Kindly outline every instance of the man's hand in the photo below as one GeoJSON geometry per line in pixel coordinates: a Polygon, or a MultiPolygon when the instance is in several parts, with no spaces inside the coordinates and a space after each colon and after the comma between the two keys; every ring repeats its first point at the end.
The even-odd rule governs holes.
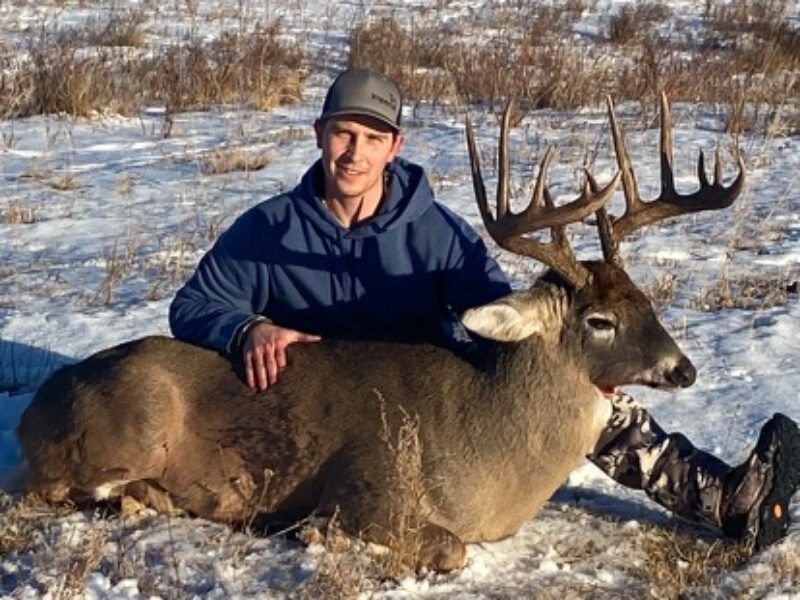
{"type": "Polygon", "coordinates": [[[276,383],[279,373],[287,366],[286,348],[291,344],[299,342],[313,342],[320,341],[321,337],[265,323],[258,323],[248,334],[241,351],[247,386],[263,392],[276,383]]]}

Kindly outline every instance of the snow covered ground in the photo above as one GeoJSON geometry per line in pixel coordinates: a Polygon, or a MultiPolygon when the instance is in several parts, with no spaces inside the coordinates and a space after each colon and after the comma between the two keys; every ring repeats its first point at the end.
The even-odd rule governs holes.
{"type": "MultiPolygon", "coordinates": [[[[285,16],[288,34],[302,36],[329,50],[326,64],[310,74],[301,103],[266,113],[228,109],[175,115],[170,138],[161,136],[162,112],[155,106],[135,118],[105,117],[82,119],[52,116],[0,121],[0,212],[21,206],[36,213],[30,223],[0,223],[0,391],[0,435],[0,478],[19,460],[13,429],[35,386],[54,368],[120,342],[152,333],[167,333],[167,306],[174,291],[220,230],[246,208],[293,185],[318,154],[310,128],[333,72],[344,64],[346,29],[361,10],[412,12],[426,3],[397,2],[343,2],[320,12],[314,2],[247,4],[249,10],[285,16]],[[203,158],[228,144],[271,155],[267,167],[250,173],[203,174],[203,158]]],[[[666,289],[662,319],[698,368],[697,384],[674,394],[636,388],[628,390],[650,410],[665,429],[677,431],[731,463],[745,457],[763,422],[778,410],[800,420],[800,304],[796,298],[800,266],[800,136],[768,136],[754,132],[738,140],[748,168],[748,187],[733,209],[655,225],[622,246],[630,274],[645,290],[666,289]],[[752,307],[703,310],[727,280],[756,294],[752,307]],[[772,307],[768,295],[785,297],[772,307]]],[[[79,548],[96,538],[103,560],[87,574],[86,597],[138,598],[153,595],[228,597],[297,595],[303,585],[313,581],[327,554],[316,544],[308,548],[282,538],[252,537],[205,521],[149,516],[139,525],[77,512],[54,521],[37,553],[13,553],[0,557],[0,593],[18,597],[59,596],[79,548]]],[[[456,574],[407,579],[376,591],[387,597],[645,597],[650,587],[644,573],[660,528],[674,527],[665,512],[641,495],[621,488],[588,463],[578,467],[542,514],[507,541],[469,547],[469,567],[456,574]]],[[[570,112],[540,111],[526,118],[512,133],[512,171],[519,198],[545,146],[556,145],[561,151],[549,178],[557,200],[575,195],[584,158],[598,148],[594,171],[602,182],[615,173],[602,106],[570,112]]],[[[462,118],[422,106],[406,115],[406,157],[427,167],[439,199],[478,226],[480,222],[471,189],[462,118]]],[[[720,597],[794,597],[800,578],[800,498],[790,508],[795,522],[786,539],[742,567],[726,572],[717,584],[720,597]]],[[[735,172],[720,117],[700,106],[678,104],[673,111],[678,190],[694,190],[696,151],[722,148],[727,182],[735,172]]],[[[639,127],[635,105],[619,106],[644,198],[654,197],[658,184],[657,129],[639,127]]],[[[17,35],[11,25],[55,15],[56,8],[21,2],[0,5],[0,35],[17,35]]],[[[527,286],[539,268],[531,262],[497,250],[496,256],[517,287],[527,286]]],[[[494,120],[477,113],[478,141],[486,160],[494,150],[497,134],[494,120]]],[[[591,227],[575,227],[573,243],[582,258],[598,252],[591,227]]],[[[477,0],[442,3],[443,19],[481,8],[477,0]]],[[[614,2],[599,3],[585,18],[586,30],[593,28],[614,2]]],[[[61,18],[83,18],[93,9],[67,3],[61,18]]],[[[679,2],[684,13],[700,13],[703,2],[679,2]]],[[[687,568],[686,557],[671,565],[676,574],[687,568]]],[[[200,1],[201,14],[214,0],[200,1]]]]}

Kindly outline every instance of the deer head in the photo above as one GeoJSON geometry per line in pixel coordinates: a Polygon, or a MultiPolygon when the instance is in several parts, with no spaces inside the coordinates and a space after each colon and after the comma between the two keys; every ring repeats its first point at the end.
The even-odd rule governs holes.
{"type": "Polygon", "coordinates": [[[565,317],[561,334],[563,340],[577,347],[593,383],[603,389],[634,383],[657,387],[687,387],[695,381],[696,369],[659,323],[648,299],[633,283],[624,270],[619,250],[619,240],[639,228],[677,215],[729,207],[743,188],[745,180],[743,160],[739,159],[739,175],[728,187],[722,185],[720,159],[716,158],[714,183],[707,182],[702,152],[698,161],[699,190],[690,194],[677,194],[674,185],[670,114],[666,95],[661,97],[661,193],[655,200],[645,201],[640,197],[622,132],[609,99],[608,110],[619,172],[602,188],[589,172],[581,195],[564,205],[555,206],[546,183],[547,171],[554,154],[553,148],[547,150],[542,160],[531,200],[525,209],[517,213],[510,211],[508,192],[508,133],[511,102],[507,106],[502,119],[499,147],[499,172],[495,214],[489,208],[471,124],[468,119],[466,130],[474,189],[481,216],[489,234],[501,247],[517,254],[534,258],[551,268],[537,283],[550,282],[565,290],[569,297],[569,308],[565,317]],[[571,249],[565,231],[568,224],[582,220],[592,214],[596,214],[603,261],[579,261],[571,249]],[[621,180],[627,208],[620,218],[610,217],[605,208],[621,180]],[[545,228],[550,228],[550,242],[543,242],[526,235],[545,228]]]}

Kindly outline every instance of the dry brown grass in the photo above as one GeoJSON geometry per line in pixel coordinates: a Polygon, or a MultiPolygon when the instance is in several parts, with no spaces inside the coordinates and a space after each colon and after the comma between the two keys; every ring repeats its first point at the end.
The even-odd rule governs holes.
{"type": "Polygon", "coordinates": [[[187,47],[173,46],[164,53],[145,62],[143,66],[144,85],[153,101],[165,103],[169,112],[205,109],[214,104],[240,104],[264,111],[278,105],[299,101],[305,75],[302,65],[302,53],[295,47],[280,40],[281,27],[278,21],[265,26],[258,25],[252,32],[245,34],[225,32],[209,44],[194,42],[187,47]]]}
{"type": "Polygon", "coordinates": [[[34,547],[42,534],[41,524],[44,517],[50,518],[53,510],[34,496],[29,496],[20,500],[16,500],[0,490],[0,554],[5,555],[26,552],[34,547]]]}
{"type": "Polygon", "coordinates": [[[88,17],[79,28],[67,28],[53,32],[60,44],[87,47],[122,47],[137,48],[145,46],[147,39],[145,26],[148,20],[148,14],[142,6],[135,9],[115,11],[103,17],[93,16],[88,17]]]}
{"type": "Polygon", "coordinates": [[[497,6],[491,14],[467,19],[457,27],[444,28],[428,21],[407,26],[390,17],[358,24],[351,31],[350,65],[378,67],[399,81],[409,100],[449,106],[455,102],[485,104],[499,110],[507,97],[514,97],[522,111],[544,108],[568,109],[601,103],[608,93],[618,100],[637,100],[650,112],[656,108],[658,95],[664,89],[674,101],[704,102],[726,114],[728,131],[779,129],[790,132],[800,123],[800,81],[794,74],[798,67],[798,34],[785,19],[785,2],[738,2],[739,22],[727,16],[733,8],[709,2],[704,38],[690,42],[657,27],[670,15],[670,7],[662,2],[630,3],[609,19],[605,41],[575,36],[571,28],[581,15],[576,2],[552,6],[533,3],[513,7],[497,6]],[[720,31],[727,18],[730,22],[726,33],[720,31]],[[731,32],[747,31],[747,36],[734,36],[731,32]]]}
{"type": "Polygon", "coordinates": [[[272,153],[265,151],[260,151],[247,148],[228,148],[211,151],[199,158],[201,172],[206,175],[216,175],[237,172],[250,172],[262,169],[272,162],[272,153]]]}
{"type": "Polygon", "coordinates": [[[35,168],[21,174],[19,180],[31,180],[51,189],[60,192],[73,192],[80,189],[81,185],[76,173],[68,171],[59,172],[55,172],[45,169],[35,168]]]}
{"type": "MultiPolygon", "coordinates": [[[[788,0],[708,0],[703,28],[690,39],[658,27],[671,15],[668,3],[657,1],[625,4],[609,17],[602,34],[596,38],[575,33],[574,26],[591,3],[575,0],[562,3],[503,3],[466,17],[457,24],[439,22],[434,11],[422,11],[410,21],[367,15],[350,30],[349,65],[377,67],[398,81],[408,100],[450,107],[462,103],[483,103],[498,109],[507,97],[515,97],[522,112],[539,108],[567,109],[599,103],[610,93],[619,101],[635,100],[652,110],[662,89],[675,101],[705,102],[727,115],[729,132],[772,129],[790,133],[800,128],[800,81],[795,75],[800,64],[800,32],[786,19],[788,0]]],[[[43,30],[31,49],[30,67],[14,70],[0,81],[0,115],[12,116],[62,112],[83,117],[100,111],[133,114],[144,105],[162,104],[169,113],[205,109],[216,104],[235,104],[264,109],[299,99],[310,60],[305,50],[286,41],[278,21],[243,25],[210,41],[191,39],[149,52],[144,7],[85,23],[80,30],[43,30]]],[[[14,49],[0,52],[0,61],[9,61],[14,49]]]]}
{"type": "Polygon", "coordinates": [[[88,301],[89,306],[107,306],[112,302],[116,288],[120,283],[133,269],[138,261],[137,252],[141,242],[135,237],[128,237],[122,247],[119,239],[115,240],[112,247],[100,261],[104,266],[104,274],[100,286],[93,296],[88,301]]]}
{"type": "Polygon", "coordinates": [[[240,32],[224,32],[210,41],[194,39],[148,53],[130,47],[144,44],[139,13],[113,17],[103,24],[75,31],[43,30],[30,51],[30,63],[0,80],[0,115],[13,118],[41,114],[63,113],[79,116],[110,112],[126,115],[136,114],[143,106],[157,104],[165,105],[168,112],[206,109],[212,105],[235,104],[263,110],[299,100],[305,75],[302,52],[294,45],[281,38],[282,30],[279,21],[263,24],[257,23],[240,32]]]}
{"type": "Polygon", "coordinates": [[[162,246],[161,250],[145,258],[142,266],[143,276],[149,283],[149,288],[144,297],[148,301],[153,301],[161,299],[172,293],[175,287],[186,279],[194,269],[194,261],[191,257],[192,244],[189,240],[181,236],[169,238],[160,242],[162,246]]]}
{"type": "Polygon", "coordinates": [[[106,20],[90,19],[83,30],[78,31],[83,38],[86,46],[124,47],[144,47],[146,43],[145,23],[147,22],[147,14],[143,8],[139,8],[111,14],[106,20]]]}
{"type": "Polygon", "coordinates": [[[654,528],[645,532],[641,540],[641,546],[645,556],[641,567],[632,569],[634,573],[649,583],[652,596],[656,598],[673,599],[692,597],[701,597],[714,591],[717,578],[722,574],[743,565],[749,556],[747,550],[741,545],[718,541],[709,544],[687,535],[654,528]]]}
{"type": "Polygon", "coordinates": [[[298,598],[304,600],[313,600],[317,598],[355,598],[363,593],[376,588],[375,564],[366,553],[364,544],[351,538],[341,530],[335,514],[323,527],[310,526],[303,527],[298,538],[307,545],[316,545],[322,548],[317,567],[317,571],[299,591],[298,598]]]}
{"type": "Polygon", "coordinates": [[[800,585],[800,550],[795,546],[787,545],[781,552],[773,553],[767,561],[773,568],[783,581],[794,582],[800,585]]]}
{"type": "Polygon", "coordinates": [[[384,401],[379,391],[374,390],[381,403],[382,427],[382,439],[388,451],[386,468],[387,478],[387,489],[391,490],[392,502],[389,517],[389,529],[387,535],[389,552],[379,558],[379,563],[384,578],[399,579],[412,573],[417,568],[421,549],[421,532],[430,515],[430,509],[426,505],[426,500],[431,483],[425,479],[422,464],[423,449],[419,437],[419,417],[405,411],[401,406],[396,408],[400,414],[400,420],[396,431],[392,432],[386,417],[384,401]]]}
{"type": "Polygon", "coordinates": [[[153,572],[149,569],[147,553],[143,553],[134,540],[124,540],[125,529],[116,521],[99,511],[87,516],[87,521],[72,520],[70,516],[76,509],[70,505],[55,505],[46,503],[33,494],[15,499],[0,492],[0,554],[9,559],[18,559],[17,564],[21,567],[16,571],[3,570],[3,591],[10,593],[9,597],[22,597],[36,589],[39,594],[58,599],[83,598],[87,596],[86,579],[92,572],[103,571],[115,582],[123,578],[136,579],[141,594],[171,598],[185,597],[179,584],[166,578],[162,572],[153,572]],[[108,553],[108,542],[116,542],[116,557],[108,553]]]}
{"type": "Polygon", "coordinates": [[[673,303],[676,297],[679,284],[678,277],[673,273],[663,273],[659,278],[654,280],[643,290],[653,305],[657,313],[660,313],[673,303]]]}
{"type": "Polygon", "coordinates": [[[412,100],[431,100],[437,103],[452,97],[454,92],[448,73],[441,70],[444,65],[446,49],[441,32],[426,26],[421,26],[409,31],[392,18],[385,17],[378,20],[357,25],[350,33],[350,50],[348,66],[355,67],[373,67],[383,72],[396,81],[403,92],[405,99],[412,100]]]}
{"type": "Polygon", "coordinates": [[[72,508],[65,506],[61,507],[50,505],[31,495],[16,500],[0,492],[0,554],[7,556],[35,554],[42,563],[50,566],[56,575],[55,579],[49,581],[44,592],[55,598],[63,599],[84,597],[85,591],[85,581],[87,576],[98,568],[102,559],[107,537],[106,527],[100,521],[89,528],[75,529],[66,535],[59,528],[58,518],[68,513],[72,508]]]}
{"type": "Polygon", "coordinates": [[[359,24],[351,30],[349,62],[350,66],[370,66],[383,71],[398,81],[408,99],[445,105],[454,101],[497,103],[512,95],[522,104],[544,106],[577,102],[578,80],[569,85],[570,91],[563,91],[564,75],[580,77],[586,72],[593,72],[594,60],[568,51],[572,44],[564,41],[564,34],[585,7],[585,3],[575,1],[553,6],[528,3],[508,7],[498,6],[489,16],[489,22],[470,22],[460,27],[443,30],[437,23],[415,23],[412,28],[405,28],[391,17],[359,24]],[[491,27],[503,32],[486,43],[476,43],[482,32],[491,27]]]}
{"type": "Polygon", "coordinates": [[[99,523],[95,523],[93,527],[89,528],[76,543],[58,554],[56,560],[58,571],[63,574],[59,587],[55,590],[54,597],[65,599],[86,597],[86,579],[88,575],[97,570],[104,556],[104,551],[108,534],[106,528],[99,523]]]}
{"type": "Polygon", "coordinates": [[[784,305],[791,299],[797,297],[797,288],[800,275],[783,270],[753,274],[744,274],[732,276],[727,266],[722,271],[718,280],[714,285],[701,288],[696,299],[692,303],[693,308],[704,311],[713,311],[727,309],[761,310],[784,305]]]}
{"type": "Polygon", "coordinates": [[[630,4],[625,4],[610,18],[607,28],[607,37],[612,43],[626,45],[640,43],[651,34],[655,25],[668,19],[671,15],[671,11],[667,5],[661,2],[637,2],[630,4]]]}
{"type": "Polygon", "coordinates": [[[41,220],[40,206],[32,203],[15,200],[11,200],[6,208],[0,208],[0,223],[5,224],[32,224],[41,220]]]}

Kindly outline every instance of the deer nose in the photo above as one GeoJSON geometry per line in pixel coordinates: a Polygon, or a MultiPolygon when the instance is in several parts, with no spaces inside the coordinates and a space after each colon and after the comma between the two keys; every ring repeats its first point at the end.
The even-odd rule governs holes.
{"type": "Polygon", "coordinates": [[[666,375],[667,380],[672,384],[681,387],[689,387],[695,382],[696,376],[696,369],[688,358],[682,357],[676,366],[670,371],[666,375]]]}

